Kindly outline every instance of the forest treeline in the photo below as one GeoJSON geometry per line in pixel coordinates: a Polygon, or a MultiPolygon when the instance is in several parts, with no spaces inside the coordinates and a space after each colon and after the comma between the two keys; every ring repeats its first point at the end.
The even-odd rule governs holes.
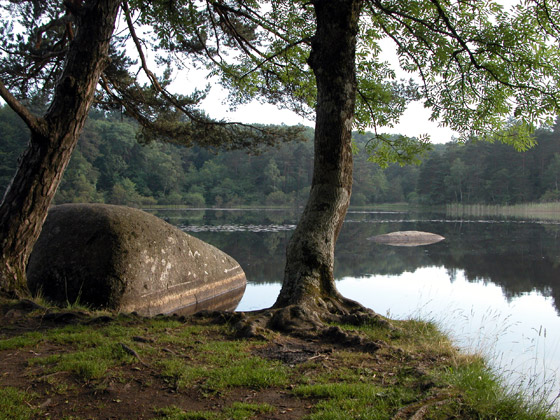
{"type": "MultiPolygon", "coordinates": [[[[55,198],[57,204],[69,202],[101,202],[138,206],[182,204],[195,207],[214,206],[265,205],[270,206],[304,205],[311,181],[313,156],[312,128],[306,130],[307,141],[289,143],[265,150],[259,155],[250,155],[243,151],[218,152],[197,147],[188,148],[162,143],[139,144],[136,138],[137,125],[118,114],[108,114],[92,111],[55,198]]],[[[369,137],[355,133],[354,138],[358,151],[355,158],[352,205],[405,202],[420,204],[468,203],[511,204],[526,202],[560,200],[560,125],[551,131],[543,130],[536,133],[538,145],[526,152],[521,153],[508,146],[497,143],[473,142],[435,145],[433,150],[423,157],[421,166],[404,166],[392,165],[384,169],[368,161],[363,149],[369,137]]],[[[6,105],[0,109],[0,190],[5,190],[15,170],[17,159],[29,140],[26,127],[6,105]]]]}

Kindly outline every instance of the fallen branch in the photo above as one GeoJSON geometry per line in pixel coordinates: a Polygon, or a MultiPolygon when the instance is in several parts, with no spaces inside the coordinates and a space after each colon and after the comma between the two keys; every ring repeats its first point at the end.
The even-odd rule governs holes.
{"type": "Polygon", "coordinates": [[[124,343],[120,343],[121,346],[125,352],[131,355],[137,359],[143,366],[148,367],[149,367],[140,357],[137,352],[125,344],[124,343]]]}
{"type": "Polygon", "coordinates": [[[428,413],[431,408],[441,406],[453,400],[447,395],[438,395],[432,396],[420,401],[401,408],[391,420],[423,420],[428,413]]]}

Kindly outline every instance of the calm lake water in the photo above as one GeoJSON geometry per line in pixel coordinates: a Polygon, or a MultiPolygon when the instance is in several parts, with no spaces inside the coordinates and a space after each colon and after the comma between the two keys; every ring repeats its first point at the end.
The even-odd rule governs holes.
{"type": "MultiPolygon", "coordinates": [[[[560,367],[560,222],[502,219],[451,219],[444,215],[366,211],[350,211],[337,244],[335,276],[340,292],[383,315],[396,319],[416,317],[435,321],[464,349],[483,353],[511,384],[546,396],[551,402],[560,392],[556,377],[560,367]],[[405,230],[418,230],[436,233],[446,237],[444,241],[431,245],[415,247],[396,247],[375,243],[367,238],[380,234],[405,230]]],[[[265,308],[273,304],[280,289],[285,260],[285,247],[299,217],[293,212],[278,210],[209,210],[157,211],[157,215],[193,235],[218,247],[236,259],[245,270],[248,281],[246,292],[237,309],[243,311],[265,308]]]]}

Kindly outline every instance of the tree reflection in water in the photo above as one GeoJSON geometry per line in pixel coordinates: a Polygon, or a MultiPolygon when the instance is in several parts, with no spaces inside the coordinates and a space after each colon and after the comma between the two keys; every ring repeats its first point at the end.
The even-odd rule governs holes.
{"type": "MultiPolygon", "coordinates": [[[[360,277],[372,275],[389,275],[396,276],[425,267],[442,267],[450,273],[461,271],[468,282],[490,282],[499,286],[507,300],[535,291],[552,298],[557,311],[560,315],[560,223],[505,220],[451,220],[431,215],[382,212],[350,212],[337,243],[335,273],[335,278],[360,277]],[[417,230],[436,233],[445,237],[444,241],[428,246],[397,248],[372,242],[367,239],[372,236],[401,230],[417,230]]],[[[189,211],[159,211],[157,215],[182,228],[191,234],[214,245],[234,257],[243,266],[250,284],[280,283],[283,276],[286,243],[298,218],[295,212],[276,210],[220,210],[209,209],[189,211]]]]}
{"type": "MultiPolygon", "coordinates": [[[[382,314],[389,312],[392,317],[418,316],[436,320],[455,337],[459,345],[473,350],[487,352],[501,372],[517,385],[550,386],[560,365],[560,223],[497,219],[448,219],[440,215],[350,211],[337,243],[335,273],[339,290],[346,296],[357,300],[382,314]],[[444,236],[446,240],[428,246],[410,247],[395,247],[376,243],[367,239],[387,232],[416,230],[435,233],[444,236]]],[[[297,213],[277,210],[209,210],[159,211],[157,215],[182,228],[189,233],[216,246],[236,259],[244,269],[248,280],[247,289],[238,310],[252,310],[272,306],[279,292],[284,268],[286,244],[298,219],[297,213]]]]}

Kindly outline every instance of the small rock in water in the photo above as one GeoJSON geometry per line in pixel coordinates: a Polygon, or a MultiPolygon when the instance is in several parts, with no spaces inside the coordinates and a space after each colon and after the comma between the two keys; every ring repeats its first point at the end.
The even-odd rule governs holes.
{"type": "Polygon", "coordinates": [[[415,231],[399,231],[386,234],[378,235],[367,239],[375,242],[395,246],[406,246],[410,247],[415,246],[430,245],[441,241],[445,239],[443,236],[429,232],[415,231]]]}

